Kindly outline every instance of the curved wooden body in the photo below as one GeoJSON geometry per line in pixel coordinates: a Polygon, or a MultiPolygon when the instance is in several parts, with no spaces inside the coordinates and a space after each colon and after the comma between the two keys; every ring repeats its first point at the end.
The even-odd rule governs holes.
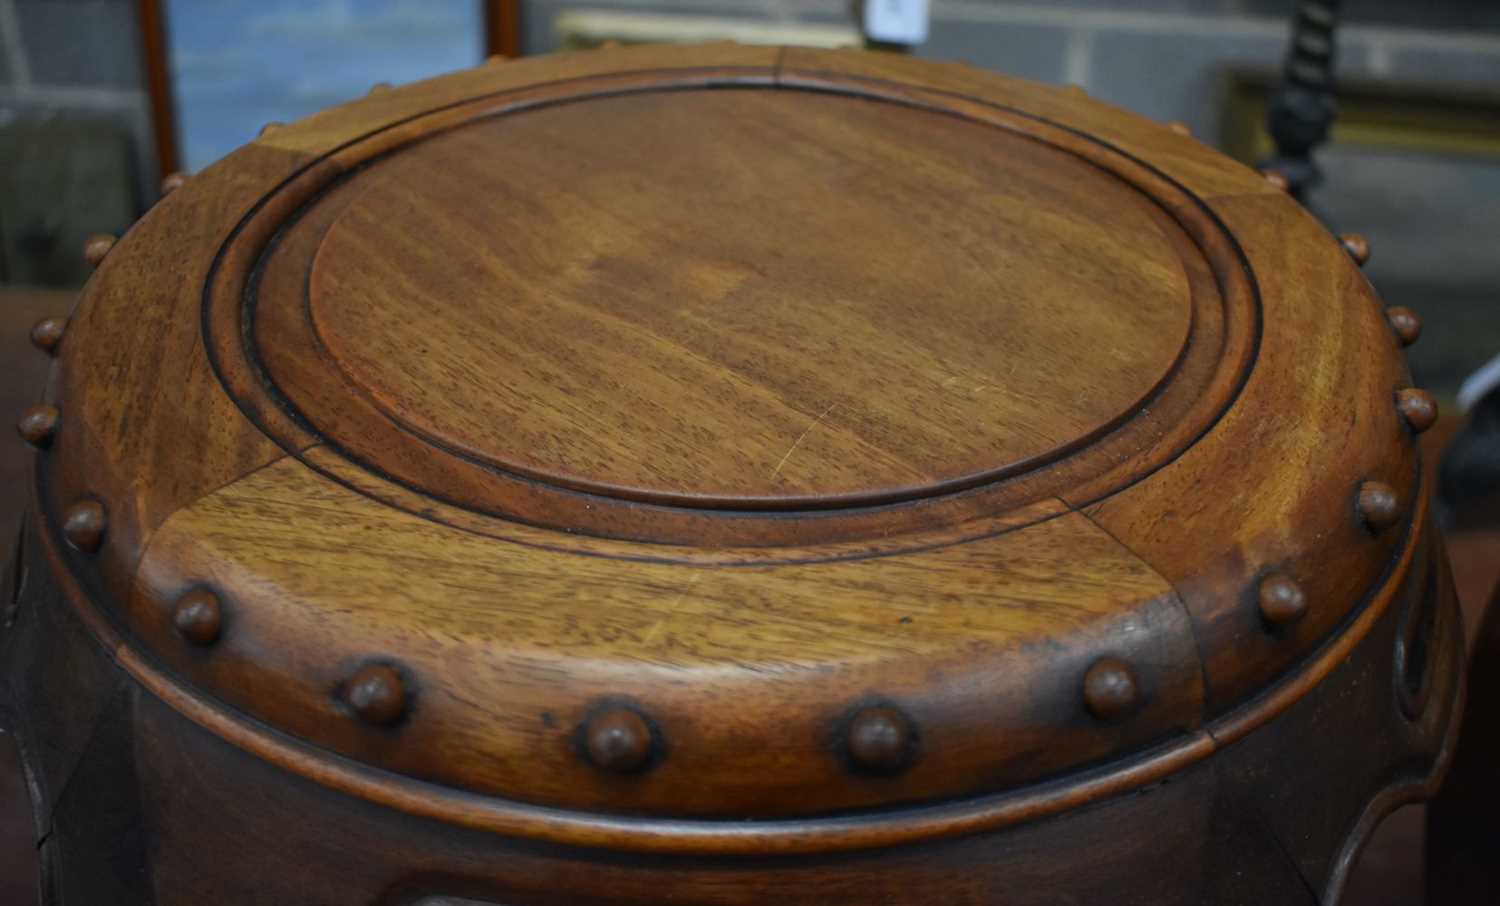
{"type": "MultiPolygon", "coordinates": [[[[671,853],[542,843],[419,817],[340,792],[274,765],[204,729],[111,658],[114,638],[89,627],[97,613],[56,542],[39,536],[48,526],[28,525],[22,598],[12,612],[5,640],[7,724],[17,730],[38,811],[46,904],[197,904],[419,904],[434,906],[673,902],[708,904],[853,903],[1053,904],[1061,901],[1160,904],[1335,903],[1360,847],[1381,817],[1401,804],[1430,796],[1445,767],[1460,714],[1461,625],[1440,545],[1428,534],[1412,538],[1416,560],[1361,612],[1348,649],[1323,652],[1314,670],[1330,670],[1309,693],[1241,738],[1235,726],[1269,707],[1261,701],[1204,730],[1202,759],[1190,761],[1181,752],[1148,751],[1116,769],[1140,774],[1120,792],[1050,819],[1024,819],[1070,791],[1061,783],[985,803],[991,811],[1028,797],[1017,821],[1002,826],[850,851],[797,853],[795,844],[765,844],[763,853],[671,853]],[[1420,625],[1427,703],[1414,720],[1398,704],[1403,634],[1420,625]]],[[[894,822],[916,829],[944,822],[944,806],[838,820],[841,835],[858,842],[863,826],[894,822]]],[[[818,821],[777,827],[784,838],[813,837],[818,821]]]]}
{"type": "Polygon", "coordinates": [[[1334,902],[1361,839],[1388,808],[1431,792],[1460,713],[1460,627],[1413,440],[1435,413],[1398,354],[1419,329],[1406,313],[1385,313],[1342,244],[1273,185],[1185,136],[1079,96],[968,70],[876,55],[726,46],[606,51],[492,66],[391,91],[282,127],[187,182],[111,247],[69,323],[38,330],[38,344],[59,357],[48,399],[20,425],[38,451],[31,520],[4,638],[9,714],[33,774],[52,894],[62,902],[190,903],[752,903],[1334,902]]]}

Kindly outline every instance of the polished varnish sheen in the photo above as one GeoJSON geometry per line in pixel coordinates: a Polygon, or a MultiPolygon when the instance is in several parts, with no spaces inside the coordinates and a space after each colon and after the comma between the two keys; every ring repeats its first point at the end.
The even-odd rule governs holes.
{"type": "Polygon", "coordinates": [[[1386,312],[1358,268],[1369,246],[1332,236],[1272,182],[1174,130],[1065,91],[899,56],[722,45],[610,49],[492,65],[397,89],[272,129],[210,171],[184,180],[123,238],[89,243],[97,271],[75,310],[37,327],[37,348],[56,357],[50,393],[18,425],[36,455],[31,517],[6,590],[5,713],[31,769],[51,903],[364,904],[1239,904],[1336,902],[1359,844],[1385,812],[1434,788],[1458,717],[1460,628],[1413,441],[1437,409],[1410,381],[1400,353],[1421,331],[1411,311],[1386,312]]]}

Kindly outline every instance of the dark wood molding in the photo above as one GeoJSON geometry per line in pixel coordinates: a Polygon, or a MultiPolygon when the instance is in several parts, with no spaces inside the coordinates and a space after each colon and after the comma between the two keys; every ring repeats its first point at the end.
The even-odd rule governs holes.
{"type": "Polygon", "coordinates": [[[506,57],[515,57],[521,55],[520,20],[520,0],[484,0],[484,21],[487,55],[498,55],[506,57]]]}
{"type": "Polygon", "coordinates": [[[180,169],[179,141],[169,59],[168,29],[161,0],[139,0],[138,11],[145,79],[151,105],[152,126],[156,155],[158,180],[180,169]]]}

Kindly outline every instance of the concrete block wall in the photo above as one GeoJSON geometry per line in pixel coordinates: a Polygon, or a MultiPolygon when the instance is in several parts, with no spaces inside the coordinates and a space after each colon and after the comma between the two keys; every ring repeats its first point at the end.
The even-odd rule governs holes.
{"type": "MultiPolygon", "coordinates": [[[[1220,134],[1222,76],[1231,68],[1274,71],[1285,48],[1287,25],[1296,0],[933,0],[931,39],[917,51],[920,56],[954,59],[1040,81],[1080,84],[1098,97],[1151,117],[1185,122],[1209,139],[1220,134]]],[[[101,115],[115,120],[133,136],[138,153],[142,197],[150,198],[155,169],[149,101],[144,89],[135,0],[0,0],[0,123],[19,116],[101,115]]],[[[1346,78],[1395,79],[1438,88],[1500,88],[1500,3],[1465,0],[1365,0],[1344,4],[1348,25],[1341,33],[1340,74],[1346,78]]],[[[557,47],[556,17],[567,9],[592,8],[743,18],[786,23],[846,23],[852,20],[852,0],[523,0],[523,40],[527,52],[544,52],[557,47]]]]}
{"type": "MultiPolygon", "coordinates": [[[[1224,134],[1225,93],[1231,71],[1277,72],[1296,0],[932,0],[931,39],[916,51],[920,56],[953,59],[1039,81],[1079,84],[1097,97],[1154,119],[1185,121],[1203,140],[1216,144],[1224,134]]],[[[1500,309],[1500,262],[1487,245],[1500,230],[1500,208],[1482,201],[1500,194],[1500,165],[1481,158],[1447,162],[1395,155],[1386,161],[1329,148],[1324,165],[1340,171],[1323,198],[1329,223],[1368,232],[1378,251],[1368,272],[1392,303],[1434,308],[1433,340],[1445,323],[1453,327],[1451,341],[1422,343],[1418,371],[1450,383],[1500,344],[1500,317],[1484,315],[1500,309]]],[[[155,168],[149,102],[144,88],[135,0],[0,0],[0,125],[19,117],[104,117],[119,124],[134,140],[139,198],[154,198],[155,168]]],[[[1343,4],[1346,24],[1340,31],[1339,75],[1345,79],[1500,98],[1500,0],[1360,0],[1343,4]]],[[[785,24],[847,25],[853,18],[853,0],[523,0],[523,49],[532,54],[557,48],[556,18],[567,10],[594,9],[724,17],[785,24]]]]}
{"type": "Polygon", "coordinates": [[[149,99],[145,90],[135,0],[0,0],[0,125],[21,118],[105,118],[128,132],[135,150],[136,196],[149,199],[155,196],[155,156],[149,99]]]}
{"type": "MultiPolygon", "coordinates": [[[[933,0],[930,39],[915,51],[919,56],[955,60],[1041,82],[1078,84],[1098,98],[1160,121],[1182,121],[1209,144],[1223,145],[1232,73],[1275,77],[1283,61],[1295,0],[933,0]]],[[[1336,229],[1365,232],[1376,251],[1366,272],[1389,303],[1411,306],[1426,315],[1428,336],[1409,353],[1416,380],[1443,395],[1452,394],[1463,377],[1500,350],[1500,258],[1494,254],[1494,236],[1500,235],[1500,207],[1487,201],[1500,196],[1500,163],[1492,158],[1408,154],[1352,148],[1328,148],[1319,156],[1331,179],[1315,198],[1316,213],[1336,229]]],[[[1337,74],[1346,82],[1389,84],[1434,95],[1490,96],[1500,106],[1500,3],[1495,0],[1360,0],[1344,3],[1337,74]]],[[[853,4],[840,0],[526,0],[524,29],[528,52],[541,52],[556,47],[555,16],[565,9],[587,8],[750,18],[782,23],[849,23],[853,4]]]]}
{"type": "MultiPolygon", "coordinates": [[[[919,56],[955,60],[1043,82],[1079,84],[1099,98],[1153,118],[1184,121],[1210,140],[1221,134],[1223,76],[1232,69],[1276,72],[1286,48],[1293,0],[933,0],[930,39],[915,51],[919,56]]],[[[1399,80],[1440,90],[1488,87],[1500,92],[1500,3],[1438,0],[1417,4],[1400,0],[1364,0],[1344,5],[1346,26],[1340,30],[1340,76],[1348,79],[1399,80]]],[[[566,9],[589,8],[758,19],[784,23],[841,23],[853,20],[850,0],[527,0],[522,10],[526,51],[543,52],[556,48],[555,17],[566,9]]]]}

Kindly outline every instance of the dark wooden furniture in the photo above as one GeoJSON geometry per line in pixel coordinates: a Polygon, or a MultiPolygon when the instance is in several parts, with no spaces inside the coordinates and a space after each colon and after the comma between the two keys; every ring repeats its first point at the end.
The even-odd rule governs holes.
{"type": "MultiPolygon", "coordinates": [[[[7,364],[0,372],[0,412],[17,413],[36,402],[42,395],[49,364],[47,357],[35,354],[29,336],[33,323],[58,311],[65,311],[73,302],[71,293],[49,289],[0,286],[0,361],[7,364]]],[[[33,821],[30,797],[13,739],[0,723],[0,902],[10,906],[35,906],[38,874],[35,842],[40,837],[33,821]]],[[[7,546],[0,560],[8,565],[13,550],[9,546],[18,536],[32,462],[29,449],[7,437],[0,445],[0,537],[7,546]]]]}
{"type": "Polygon", "coordinates": [[[22,416],[35,456],[32,511],[8,589],[3,653],[8,713],[32,775],[50,903],[247,903],[1333,903],[1366,834],[1387,810],[1433,791],[1458,724],[1462,633],[1413,438],[1436,416],[1430,397],[1410,387],[1399,349],[1420,333],[1414,314],[1383,309],[1348,250],[1274,184],[1182,134],[1067,91],[892,55],[723,46],[615,49],[494,65],[391,91],[281,127],[176,190],[117,243],[90,247],[99,268],[68,322],[39,329],[38,344],[58,358],[46,402],[22,416]]]}

